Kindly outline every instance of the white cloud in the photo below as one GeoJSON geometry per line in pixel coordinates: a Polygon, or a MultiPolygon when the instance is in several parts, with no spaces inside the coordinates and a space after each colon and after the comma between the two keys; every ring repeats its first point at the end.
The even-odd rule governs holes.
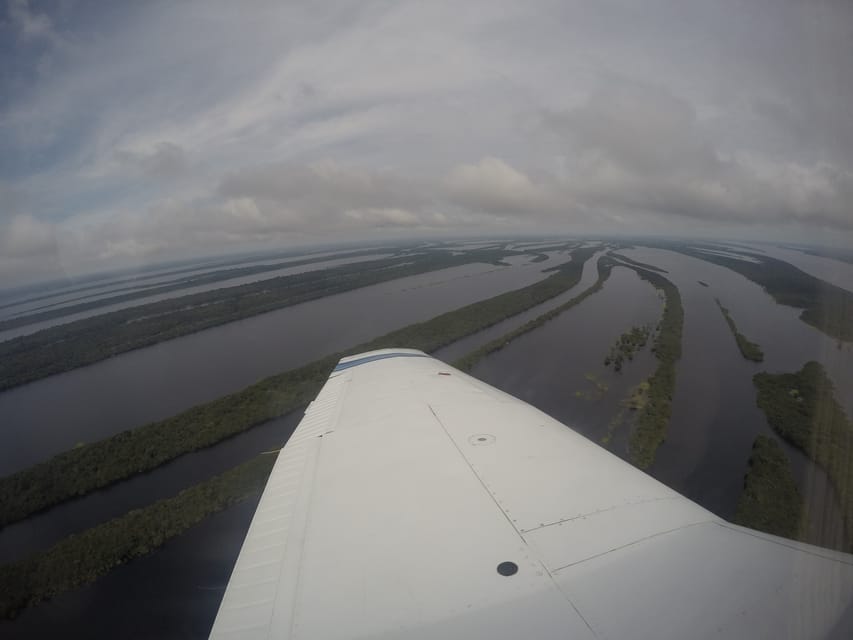
{"type": "Polygon", "coordinates": [[[57,36],[53,28],[52,22],[46,14],[34,12],[30,8],[28,0],[8,0],[8,13],[12,23],[17,30],[21,39],[25,40],[38,39],[42,38],[50,40],[55,40],[57,36]]]}
{"type": "Polygon", "coordinates": [[[251,11],[226,2],[136,3],[93,15],[39,10],[24,0],[11,0],[2,29],[13,35],[11,73],[0,78],[0,181],[14,183],[16,205],[0,202],[0,221],[24,213],[54,229],[63,264],[89,268],[267,243],[327,242],[372,233],[442,233],[509,230],[712,232],[735,227],[794,235],[823,226],[852,241],[853,104],[853,45],[845,26],[853,23],[851,9],[840,2],[815,10],[784,0],[770,13],[738,5],[651,0],[639,7],[632,3],[475,0],[463,11],[453,2],[258,2],[251,11]]]}

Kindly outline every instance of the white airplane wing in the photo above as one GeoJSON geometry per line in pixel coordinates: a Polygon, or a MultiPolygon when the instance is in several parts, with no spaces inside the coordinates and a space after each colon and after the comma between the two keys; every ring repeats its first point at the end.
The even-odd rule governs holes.
{"type": "Polygon", "coordinates": [[[853,557],[741,528],[724,521],[532,407],[416,350],[382,350],[342,359],[278,458],[245,540],[212,629],[211,638],[351,639],[356,638],[595,638],[853,638],[853,557]]]}

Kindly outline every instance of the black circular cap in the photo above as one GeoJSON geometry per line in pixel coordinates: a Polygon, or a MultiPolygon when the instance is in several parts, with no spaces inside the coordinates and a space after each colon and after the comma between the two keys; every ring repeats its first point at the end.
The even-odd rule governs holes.
{"type": "Polygon", "coordinates": [[[511,576],[518,572],[518,567],[515,563],[510,561],[500,563],[497,567],[497,571],[500,575],[505,576],[511,576]]]}

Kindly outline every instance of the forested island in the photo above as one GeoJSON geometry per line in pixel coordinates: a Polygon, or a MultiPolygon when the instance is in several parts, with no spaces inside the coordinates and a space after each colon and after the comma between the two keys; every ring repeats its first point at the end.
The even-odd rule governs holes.
{"type": "Polygon", "coordinates": [[[488,355],[500,350],[519,337],[541,326],[566,311],[579,304],[602,288],[604,284],[610,276],[614,263],[609,257],[605,256],[598,260],[598,277],[595,283],[575,297],[559,306],[529,321],[520,327],[491,341],[454,362],[453,366],[463,371],[469,371],[481,360],[488,355]]]}
{"type": "Polygon", "coordinates": [[[723,315],[736,341],[738,348],[745,359],[757,362],[762,362],[764,358],[763,352],[759,345],[747,339],[744,335],[739,332],[735,323],[728,309],[723,306],[719,299],[714,298],[723,315]]]}
{"type": "MultiPolygon", "coordinates": [[[[266,379],[242,391],[191,409],[167,420],[129,430],[93,444],[72,449],[41,464],[0,480],[0,505],[3,523],[12,522],[52,505],[108,485],[140,472],[149,471],[179,455],[207,446],[267,420],[307,404],[317,394],[341,356],[403,344],[429,352],[525,310],[571,288],[580,281],[585,263],[598,249],[574,249],[571,261],[557,268],[554,274],[538,283],[485,300],[390,333],[342,353],[330,355],[304,367],[266,379]]],[[[3,588],[0,616],[12,616],[24,606],[92,580],[136,556],[149,553],[206,516],[262,490],[274,456],[261,457],[192,487],[174,497],[155,503],[66,538],[49,549],[0,570],[0,584],[3,588]],[[86,555],[94,544],[100,547],[88,560],[86,555]],[[181,509],[190,501],[194,507],[185,515],[181,509]]],[[[577,297],[583,299],[589,294],[591,287],[577,297]]]]}
{"type": "Polygon", "coordinates": [[[47,550],[14,564],[0,566],[0,618],[13,618],[22,609],[62,592],[93,581],[118,566],[155,550],[169,540],[210,515],[236,503],[260,495],[276,460],[276,455],[262,454],[248,462],[182,491],[175,496],[132,511],[67,538],[47,550]]]}
{"type": "Polygon", "coordinates": [[[765,255],[741,252],[746,259],[741,259],[703,252],[677,245],[660,245],[666,248],[731,269],[758,284],[780,304],[803,309],[799,318],[828,335],[842,341],[853,341],[853,293],[808,274],[788,263],[765,255]]]}
{"type": "Polygon", "coordinates": [[[0,343],[0,391],[105,359],[126,352],[237,320],[334,294],[417,274],[474,263],[503,265],[506,257],[531,254],[502,248],[471,249],[458,255],[439,250],[362,262],[286,276],[167,299],[78,320],[0,343]]]}
{"type": "MultiPolygon", "coordinates": [[[[0,321],[0,332],[18,327],[91,310],[106,306],[176,291],[190,287],[212,284],[230,279],[265,273],[270,271],[347,258],[350,259],[377,254],[376,248],[342,253],[333,256],[307,257],[282,263],[265,264],[230,268],[188,276],[166,284],[142,288],[137,285],[114,290],[110,295],[71,305],[34,312],[0,321]]],[[[389,249],[389,253],[400,253],[395,249],[389,249]]]]}
{"type": "Polygon", "coordinates": [[[638,412],[636,423],[629,442],[629,451],[632,462],[641,469],[646,469],[653,463],[657,449],[664,440],[669,424],[672,409],[671,405],[675,388],[676,376],[675,364],[681,358],[681,343],[684,314],[680,294],[677,287],[669,280],[657,273],[637,268],[636,271],[641,278],[650,282],[655,288],[664,293],[665,303],[660,327],[654,342],[653,349],[658,361],[658,366],[655,372],[648,380],[645,396],[645,404],[638,412]]]}
{"type": "Polygon", "coordinates": [[[266,378],[240,391],[192,408],[167,419],[122,432],[108,438],[72,449],[10,476],[0,479],[0,526],[16,521],[56,504],[106,486],[133,475],[151,470],[179,456],[214,444],[257,425],[306,405],[314,398],[339,359],[343,356],[375,349],[404,345],[429,352],[539,304],[573,287],[580,281],[585,263],[597,249],[581,248],[572,251],[572,259],[544,280],[394,331],[341,353],[332,354],[299,368],[266,378]]]}
{"type": "Polygon", "coordinates": [[[744,488],[736,508],[734,523],[772,534],[793,539],[801,539],[805,529],[804,516],[804,505],[791,469],[790,462],[777,441],[770,437],[759,435],[754,442],[744,482],[744,488]]]}
{"type": "Polygon", "coordinates": [[[853,465],[849,464],[853,456],[853,426],[835,397],[834,386],[820,362],[807,362],[799,372],[781,374],[759,373],[754,376],[753,380],[758,392],[757,401],[775,432],[825,470],[837,491],[844,520],[846,550],[853,550],[853,465]]]}

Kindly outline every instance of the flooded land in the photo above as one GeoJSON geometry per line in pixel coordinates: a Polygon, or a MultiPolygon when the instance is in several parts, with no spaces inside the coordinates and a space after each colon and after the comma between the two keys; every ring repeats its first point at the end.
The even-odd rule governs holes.
{"type": "MultiPolygon", "coordinates": [[[[434,356],[451,363],[573,299],[597,282],[599,259],[617,260],[600,290],[476,362],[470,374],[541,409],[629,462],[631,433],[658,361],[653,349],[667,299],[638,273],[651,266],[677,287],[685,314],[667,432],[647,472],[723,518],[734,518],[755,439],[762,435],[779,443],[810,516],[804,541],[840,549],[846,540],[838,491],[820,466],[776,433],[757,403],[753,375],[793,373],[811,360],[823,365],[841,409],[853,417],[853,348],[800,319],[801,309],[780,304],[755,281],[701,256],[753,260],[742,252],[775,257],[840,288],[853,289],[851,265],[781,247],[737,245],[684,252],[653,246],[590,242],[590,256],[576,285],[551,298],[439,349],[434,356]],[[735,335],[740,334],[761,349],[763,361],[745,358],[735,335]]],[[[547,279],[551,269],[570,261],[569,251],[545,242],[459,243],[446,249],[455,254],[506,246],[531,253],[506,257],[502,263],[476,262],[393,279],[205,329],[0,392],[0,476],[8,476],[74,447],[161,419],[413,323],[547,279]]],[[[257,502],[251,498],[203,520],[154,552],[124,564],[91,583],[21,611],[16,620],[0,622],[0,637],[42,637],[82,628],[92,638],[206,637],[257,502]]],[[[63,503],[0,529],[0,564],[9,564],[44,550],[68,536],[181,491],[284,444],[302,417],[296,410],[203,449],[179,457],[155,469],[63,503]]],[[[106,298],[122,290],[142,291],[190,275],[207,274],[218,265],[204,264],[129,276],[5,302],[2,318],[73,304],[75,300],[106,298]]],[[[344,259],[326,251],[313,263],[288,268],[288,259],[243,261],[242,266],[268,264],[276,268],[246,278],[262,279],[392,255],[374,247],[372,253],[344,259]]],[[[203,290],[249,281],[225,279],[203,290]]]]}

